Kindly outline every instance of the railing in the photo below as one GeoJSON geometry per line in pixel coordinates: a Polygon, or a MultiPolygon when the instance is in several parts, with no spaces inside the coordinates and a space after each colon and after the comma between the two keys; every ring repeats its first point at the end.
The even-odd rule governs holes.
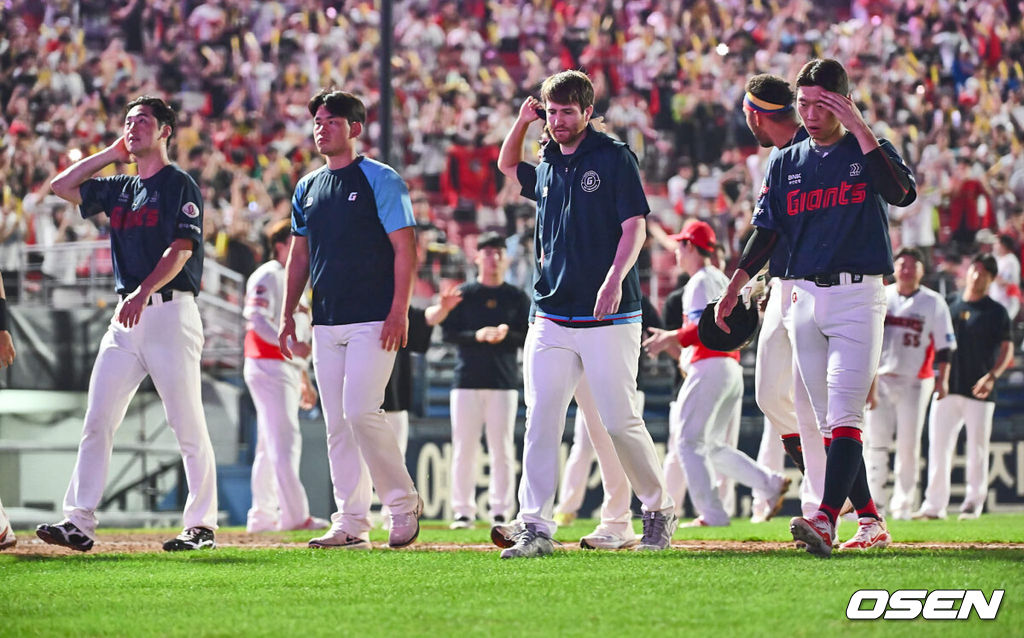
{"type": "MultiPolygon", "coordinates": [[[[114,281],[109,240],[60,243],[51,246],[23,245],[20,250],[18,303],[64,309],[80,307],[115,307],[118,301],[114,288],[114,281]]],[[[245,278],[208,257],[204,261],[202,291],[197,300],[204,326],[205,340],[202,360],[204,367],[240,370],[243,362],[242,347],[245,325],[242,315],[245,292],[245,278]]]]}

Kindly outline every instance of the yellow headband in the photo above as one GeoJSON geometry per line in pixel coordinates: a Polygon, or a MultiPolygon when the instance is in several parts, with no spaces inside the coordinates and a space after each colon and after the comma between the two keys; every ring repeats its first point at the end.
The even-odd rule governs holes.
{"type": "Polygon", "coordinates": [[[745,92],[744,105],[751,110],[767,113],[783,112],[792,108],[792,105],[782,105],[769,102],[758,98],[749,92],[745,92]]]}

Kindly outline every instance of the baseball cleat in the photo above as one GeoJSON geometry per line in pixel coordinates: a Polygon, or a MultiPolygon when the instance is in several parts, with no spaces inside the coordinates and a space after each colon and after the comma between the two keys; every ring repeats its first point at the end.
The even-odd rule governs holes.
{"type": "Polygon", "coordinates": [[[17,541],[13,529],[8,525],[0,536],[0,551],[16,546],[17,541]]]}
{"type": "Polygon", "coordinates": [[[310,548],[331,549],[370,550],[372,546],[367,536],[355,536],[348,533],[336,525],[331,528],[327,533],[320,537],[314,538],[307,542],[310,548]]]}
{"type": "Polygon", "coordinates": [[[518,520],[514,520],[506,524],[496,524],[492,526],[490,536],[493,543],[498,547],[503,549],[512,547],[515,543],[515,536],[524,529],[523,523],[518,520]]]}
{"type": "Polygon", "coordinates": [[[471,529],[475,526],[473,520],[467,516],[457,516],[448,527],[452,530],[465,529],[471,529]]]}
{"type": "Polygon", "coordinates": [[[420,530],[419,519],[422,514],[424,503],[421,497],[417,493],[417,504],[412,511],[400,514],[390,514],[390,522],[388,546],[395,549],[405,547],[413,543],[417,538],[420,530]]]}
{"type": "Polygon", "coordinates": [[[769,520],[775,516],[782,509],[785,498],[789,490],[792,480],[788,477],[782,476],[780,475],[781,480],[777,494],[776,494],[766,500],[772,505],[771,509],[765,520],[769,520]]]}
{"type": "Polygon", "coordinates": [[[176,537],[167,541],[163,545],[164,551],[172,552],[179,551],[189,551],[216,547],[213,530],[203,527],[192,527],[186,529],[176,537]]]}
{"type": "Polygon", "coordinates": [[[66,547],[83,552],[91,550],[95,542],[70,521],[66,520],[54,525],[44,524],[37,526],[36,533],[39,538],[47,543],[66,547]]]}
{"type": "Polygon", "coordinates": [[[858,530],[854,537],[840,545],[840,550],[855,550],[882,549],[888,546],[892,541],[892,537],[888,532],[884,521],[871,517],[858,518],[858,530]]]}
{"type": "Polygon", "coordinates": [[[638,544],[639,540],[631,529],[625,535],[613,533],[600,525],[594,532],[581,538],[579,544],[582,549],[597,549],[614,550],[630,548],[638,544]]]}
{"type": "Polygon", "coordinates": [[[502,550],[500,554],[501,559],[542,557],[553,553],[553,542],[551,538],[537,531],[530,525],[526,525],[513,536],[514,544],[510,547],[502,550]]]}
{"type": "Polygon", "coordinates": [[[938,520],[946,518],[935,513],[921,510],[913,514],[912,519],[915,520],[938,520]]]}
{"type": "Polygon", "coordinates": [[[697,528],[708,527],[709,525],[702,516],[698,516],[698,517],[687,522],[678,525],[679,528],[697,528]]]}
{"type": "Polygon", "coordinates": [[[834,527],[825,515],[820,512],[809,518],[799,517],[792,518],[790,522],[790,531],[795,541],[805,543],[805,550],[814,555],[826,558],[830,556],[833,547],[834,527]]]}
{"type": "Polygon", "coordinates": [[[672,513],[652,512],[648,511],[642,514],[643,535],[640,543],[633,548],[636,551],[660,551],[670,547],[672,538],[678,523],[678,518],[672,513]]]}

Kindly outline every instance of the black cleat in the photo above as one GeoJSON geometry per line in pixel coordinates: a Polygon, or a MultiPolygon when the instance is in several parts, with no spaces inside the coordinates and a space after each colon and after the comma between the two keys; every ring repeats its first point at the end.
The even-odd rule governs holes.
{"type": "Polygon", "coordinates": [[[49,544],[62,546],[79,551],[84,552],[91,550],[95,542],[69,520],[65,520],[55,525],[43,524],[37,526],[36,533],[39,538],[49,544]]]}
{"type": "Polygon", "coordinates": [[[207,528],[201,527],[192,527],[185,530],[176,537],[167,541],[163,545],[163,549],[169,552],[195,550],[206,548],[213,548],[216,546],[213,531],[207,528]]]}

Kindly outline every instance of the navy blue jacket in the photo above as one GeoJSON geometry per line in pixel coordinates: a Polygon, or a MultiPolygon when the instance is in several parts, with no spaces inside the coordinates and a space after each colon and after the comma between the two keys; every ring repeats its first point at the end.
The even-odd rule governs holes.
{"type": "Polygon", "coordinates": [[[537,202],[537,219],[535,229],[535,272],[533,295],[536,315],[572,327],[582,327],[641,322],[641,289],[635,264],[623,280],[621,302],[617,313],[599,322],[592,316],[597,294],[613,262],[622,233],[621,224],[627,219],[648,214],[650,210],[641,182],[636,157],[626,145],[588,126],[587,134],[573,154],[564,156],[557,143],[546,144],[540,165],[520,164],[517,173],[523,195],[537,202]]]}

